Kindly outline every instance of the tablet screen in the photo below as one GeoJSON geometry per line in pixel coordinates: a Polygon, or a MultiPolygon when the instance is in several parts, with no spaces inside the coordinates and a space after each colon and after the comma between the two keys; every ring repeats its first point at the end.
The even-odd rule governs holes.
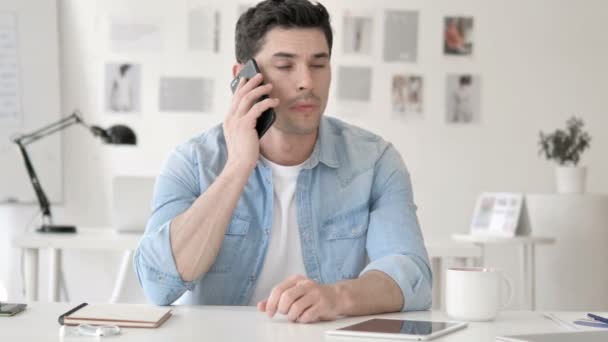
{"type": "Polygon", "coordinates": [[[446,329],[456,325],[455,323],[420,321],[406,320],[382,319],[372,319],[360,323],[342,328],[337,330],[344,331],[376,333],[391,333],[398,334],[421,335],[430,335],[438,331],[446,329]]]}

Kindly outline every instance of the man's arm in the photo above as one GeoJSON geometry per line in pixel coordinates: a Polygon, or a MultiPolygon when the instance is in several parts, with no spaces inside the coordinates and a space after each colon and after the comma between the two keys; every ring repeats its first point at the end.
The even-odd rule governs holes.
{"type": "Polygon", "coordinates": [[[211,267],[221,247],[225,232],[231,217],[249,177],[259,158],[259,139],[255,128],[257,119],[264,111],[277,105],[279,100],[269,98],[255,104],[256,100],[269,93],[272,88],[270,84],[258,87],[262,81],[261,73],[246,83],[241,79],[233,100],[233,106],[224,123],[224,129],[228,152],[228,162],[220,175],[213,183],[194,203],[189,209],[175,218],[171,224],[171,246],[178,271],[183,280],[192,281],[198,278],[211,267]]]}
{"type": "Polygon", "coordinates": [[[388,146],[376,166],[376,175],[373,188],[366,247],[370,262],[357,279],[343,281],[333,284],[323,285],[301,276],[292,277],[273,288],[268,300],[258,303],[258,309],[272,316],[277,312],[287,315],[290,320],[307,323],[322,320],[332,320],[342,315],[363,315],[399,311],[422,310],[430,308],[432,296],[432,277],[426,251],[416,215],[409,175],[398,153],[392,146],[388,146]]]}
{"type": "Polygon", "coordinates": [[[319,284],[303,276],[294,276],[273,288],[270,297],[266,300],[258,303],[258,309],[267,313],[270,318],[277,312],[286,315],[291,322],[309,323],[320,321],[333,320],[341,316],[369,315],[374,314],[399,311],[403,305],[403,297],[399,286],[387,275],[378,271],[369,271],[356,279],[341,281],[334,284],[319,284]]]}
{"type": "Polygon", "coordinates": [[[224,123],[224,131],[228,152],[228,160],[221,173],[203,193],[198,195],[199,190],[195,185],[199,182],[192,153],[175,153],[169,160],[157,181],[154,198],[154,210],[145,233],[135,254],[135,267],[139,277],[140,283],[149,299],[158,304],[169,304],[179,297],[184,291],[193,287],[192,282],[199,278],[211,267],[221,247],[226,229],[243,190],[259,157],[259,141],[255,127],[257,117],[266,110],[277,105],[279,100],[269,98],[263,101],[255,103],[262,95],[270,93],[271,85],[259,86],[263,78],[255,77],[246,83],[241,81],[233,99],[231,111],[224,123]]]}
{"type": "Polygon", "coordinates": [[[190,208],[173,219],[170,225],[170,234],[171,248],[175,262],[177,271],[182,279],[187,282],[196,280],[200,276],[208,271],[212,265],[220,249],[228,225],[234,210],[248,179],[249,173],[241,171],[238,166],[227,165],[218,177],[204,193],[196,199],[190,208]]]}

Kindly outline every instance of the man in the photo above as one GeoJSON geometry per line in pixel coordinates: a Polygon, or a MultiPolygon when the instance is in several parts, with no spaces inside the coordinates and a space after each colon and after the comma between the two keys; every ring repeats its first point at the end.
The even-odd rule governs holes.
{"type": "Polygon", "coordinates": [[[190,304],[254,305],[271,317],[278,313],[285,314],[290,321],[306,323],[346,316],[428,308],[431,303],[431,274],[425,249],[415,213],[409,176],[397,151],[379,137],[335,119],[322,116],[327,103],[331,76],[330,63],[332,36],[328,13],[322,5],[303,0],[266,0],[244,13],[236,24],[236,62],[232,71],[235,76],[249,58],[255,58],[262,72],[249,80],[240,82],[224,123],[179,146],[170,156],[157,180],[153,202],[153,212],[134,258],[136,272],[149,300],[160,305],[170,304],[186,293],[182,301],[190,304]],[[256,118],[268,108],[274,108],[278,117],[266,134],[259,140],[255,128],[256,118]],[[256,103],[263,94],[270,97],[256,103]]]}

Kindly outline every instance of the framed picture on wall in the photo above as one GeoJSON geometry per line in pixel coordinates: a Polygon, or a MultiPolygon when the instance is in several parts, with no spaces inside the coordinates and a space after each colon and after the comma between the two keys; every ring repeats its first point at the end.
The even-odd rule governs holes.
{"type": "Polygon", "coordinates": [[[522,193],[482,193],[477,200],[471,224],[471,234],[480,235],[490,235],[506,237],[512,237],[516,234],[519,223],[524,200],[522,193]]]}
{"type": "Polygon", "coordinates": [[[473,51],[473,17],[444,17],[444,55],[471,56],[473,51]]]}
{"type": "Polygon", "coordinates": [[[412,115],[421,116],[423,109],[423,79],[421,75],[403,74],[394,74],[392,78],[391,97],[392,113],[401,116],[410,116],[412,115]]]}

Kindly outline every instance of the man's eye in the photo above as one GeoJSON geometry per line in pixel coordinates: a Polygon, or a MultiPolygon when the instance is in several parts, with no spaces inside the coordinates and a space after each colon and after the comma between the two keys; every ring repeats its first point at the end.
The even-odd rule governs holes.
{"type": "Polygon", "coordinates": [[[277,66],[277,69],[282,70],[287,70],[291,68],[291,66],[289,65],[285,65],[287,66],[277,66]]]}
{"type": "Polygon", "coordinates": [[[312,65],[313,68],[316,68],[320,69],[325,68],[326,65],[322,64],[320,65],[312,65]]]}

